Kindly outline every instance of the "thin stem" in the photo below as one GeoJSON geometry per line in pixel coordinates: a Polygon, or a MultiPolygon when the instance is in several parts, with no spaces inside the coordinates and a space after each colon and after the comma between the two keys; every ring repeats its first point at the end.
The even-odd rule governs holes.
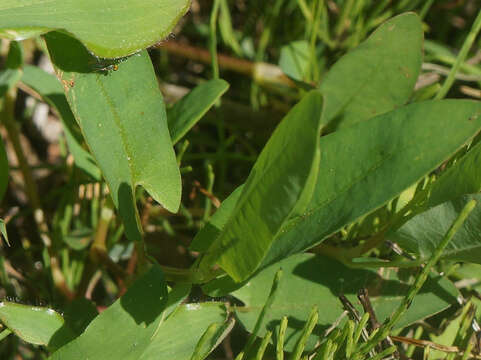
{"type": "Polygon", "coordinates": [[[437,94],[435,98],[437,100],[443,99],[445,97],[455,81],[455,77],[461,65],[465,61],[469,51],[471,48],[478,34],[481,29],[481,12],[480,10],[468,35],[448,76],[441,89],[437,94]]]}
{"type": "Polygon", "coordinates": [[[213,78],[218,80],[219,76],[219,66],[217,56],[217,23],[219,12],[220,2],[219,0],[215,0],[213,6],[210,17],[210,28],[209,47],[210,51],[212,68],[213,72],[213,78]]]}
{"type": "Polygon", "coordinates": [[[371,338],[369,342],[364,344],[358,350],[356,359],[360,359],[372,349],[381,341],[387,337],[393,327],[410,306],[413,300],[427,279],[432,268],[440,258],[445,248],[465,221],[477,204],[475,200],[470,200],[465,206],[458,217],[453,223],[441,242],[438,246],[430,259],[416,278],[407,295],[403,299],[401,303],[394,313],[389,317],[379,329],[379,331],[371,338]]]}
{"type": "Polygon", "coordinates": [[[52,248],[52,242],[48,234],[49,230],[44,218],[44,214],[39,197],[39,192],[30,167],[28,163],[20,141],[20,134],[14,116],[14,108],[16,96],[16,88],[12,88],[6,93],[4,99],[4,104],[1,116],[14,150],[18,163],[25,185],[25,192],[33,211],[34,218],[38,233],[42,241],[48,252],[50,268],[54,285],[67,299],[73,299],[74,295],[67,285],[65,278],[60,269],[58,258],[52,248]]]}

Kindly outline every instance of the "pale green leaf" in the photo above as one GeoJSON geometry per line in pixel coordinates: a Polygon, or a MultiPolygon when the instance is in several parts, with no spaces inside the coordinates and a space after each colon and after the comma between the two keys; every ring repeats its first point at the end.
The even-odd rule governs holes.
{"type": "Polygon", "coordinates": [[[309,44],[306,40],[302,40],[289,43],[289,44],[282,47],[280,55],[279,65],[285,74],[294,79],[300,81],[304,81],[306,77],[307,73],[309,69],[310,59],[310,51],[309,44]]]}

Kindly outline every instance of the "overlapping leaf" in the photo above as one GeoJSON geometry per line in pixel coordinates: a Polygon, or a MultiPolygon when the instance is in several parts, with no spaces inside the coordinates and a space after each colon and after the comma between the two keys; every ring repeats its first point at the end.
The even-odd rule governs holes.
{"type": "Polygon", "coordinates": [[[410,97],[412,93],[421,68],[423,37],[422,24],[420,19],[415,13],[408,13],[392,18],[379,27],[367,40],[339,60],[330,70],[322,80],[319,88],[325,97],[324,123],[328,123],[331,130],[340,127],[345,127],[386,112],[406,103],[410,97]]]}
{"type": "MultiPolygon", "coordinates": [[[[324,330],[335,322],[344,310],[338,296],[343,294],[359,307],[356,295],[361,288],[367,288],[375,312],[380,322],[385,319],[397,308],[408,289],[409,272],[399,273],[394,270],[384,269],[383,271],[351,269],[334,260],[310,254],[298,254],[269,267],[261,271],[249,280],[248,284],[231,293],[243,302],[245,307],[238,307],[236,314],[248,331],[252,331],[259,315],[267,299],[274,275],[279,268],[283,268],[283,275],[274,300],[265,316],[259,336],[263,336],[267,330],[275,330],[284,315],[289,318],[285,347],[287,351],[292,350],[299,336],[311,309],[315,305],[320,309],[318,324],[314,331],[314,335],[321,336],[324,330]]],[[[455,302],[458,293],[453,284],[444,278],[432,276],[425,284],[407,312],[396,327],[401,328],[441,311],[455,302]]],[[[318,339],[311,335],[307,348],[312,348],[318,339]]],[[[362,313],[362,307],[357,309],[362,313]]],[[[230,285],[235,284],[230,280],[230,285]]],[[[227,281],[224,286],[229,286],[227,281]]]]}
{"type": "Polygon", "coordinates": [[[201,264],[205,267],[209,267],[216,263],[234,278],[239,281],[244,279],[256,270],[287,218],[303,209],[309,199],[315,184],[319,159],[319,136],[322,105],[320,92],[312,91],[298,104],[291,111],[278,127],[261,153],[249,176],[233,211],[223,230],[208,250],[201,264]]]}
{"type": "Polygon", "coordinates": [[[412,104],[321,138],[321,159],[318,180],[312,199],[305,212],[299,216],[291,218],[287,226],[282,229],[283,234],[276,239],[264,261],[264,266],[320,243],[324,239],[346,225],[382,206],[436,168],[472,139],[481,130],[481,119],[473,116],[481,111],[481,102],[454,100],[445,100],[412,104]]]}
{"type": "Polygon", "coordinates": [[[459,261],[470,262],[481,264],[481,240],[479,235],[481,232],[481,207],[480,203],[481,199],[481,195],[468,195],[439,205],[423,213],[416,216],[410,220],[394,233],[389,235],[389,238],[397,242],[403,249],[412,253],[421,261],[423,261],[429,258],[442,240],[453,221],[457,218],[466,203],[472,199],[476,199],[479,202],[466,221],[447,246],[443,253],[443,258],[459,261]]]}
{"type": "Polygon", "coordinates": [[[53,30],[60,30],[70,34],[81,41],[96,55],[102,57],[120,57],[129,55],[153,45],[167,36],[179,19],[188,10],[190,0],[146,0],[140,1],[120,0],[105,0],[101,2],[94,0],[30,0],[26,1],[8,0],[0,0],[0,37],[20,40],[53,30]]]}
{"type": "Polygon", "coordinates": [[[141,235],[134,195],[136,185],[142,185],[152,197],[170,211],[175,212],[179,209],[181,191],[180,174],[176,161],[168,129],[165,108],[150,60],[146,51],[135,55],[118,65],[117,71],[107,69],[93,70],[98,64],[81,43],[66,35],[56,32],[46,34],[46,40],[53,63],[64,86],[66,95],[72,110],[94,157],[108,183],[113,200],[125,224],[127,236],[133,240],[140,240],[141,235]]]}

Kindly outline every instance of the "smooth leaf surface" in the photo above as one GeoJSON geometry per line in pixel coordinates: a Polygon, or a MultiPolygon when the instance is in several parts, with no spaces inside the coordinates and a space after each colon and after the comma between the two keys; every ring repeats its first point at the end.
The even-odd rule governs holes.
{"type": "Polygon", "coordinates": [[[46,39],[52,61],[56,67],[58,75],[65,86],[65,92],[71,108],[94,157],[109,185],[111,196],[124,222],[127,236],[132,240],[141,240],[141,232],[134,197],[136,185],[141,185],[158,202],[171,212],[176,212],[180,206],[181,186],[180,175],[168,129],[165,108],[150,59],[146,51],[135,55],[118,65],[118,71],[103,70],[92,72],[88,64],[95,60],[79,42],[59,32],[46,34],[46,39]]]}
{"type": "Polygon", "coordinates": [[[196,87],[190,92],[175,104],[172,108],[168,109],[167,114],[168,124],[173,144],[178,142],[207,112],[220,98],[229,88],[229,84],[225,81],[221,79],[213,79],[196,87]]]}
{"type": "Polygon", "coordinates": [[[306,76],[309,68],[310,56],[310,51],[309,44],[306,40],[302,40],[289,43],[289,44],[282,47],[281,50],[279,62],[279,65],[285,74],[295,80],[302,81],[306,80],[306,76]]]}
{"type": "MultiPolygon", "coordinates": [[[[226,310],[224,304],[220,303],[201,303],[197,304],[188,304],[182,305],[162,324],[147,350],[139,359],[142,360],[169,360],[173,359],[184,360],[190,360],[196,346],[204,331],[213,323],[221,324],[225,323],[227,316],[226,310]]],[[[217,342],[215,338],[223,334],[213,333],[211,341],[213,345],[217,342]]]]}
{"type": "Polygon", "coordinates": [[[57,359],[65,360],[69,359],[112,360],[122,359],[127,360],[138,360],[150,344],[162,320],[163,312],[167,305],[168,297],[167,287],[160,267],[154,266],[128,289],[127,293],[94,319],[86,329],[84,333],[55,352],[50,358],[53,360],[57,359]],[[113,332],[113,328],[119,330],[113,332]]]}
{"type": "Polygon", "coordinates": [[[324,123],[331,123],[328,128],[333,129],[348,126],[394,109],[407,102],[412,93],[421,68],[423,39],[422,23],[419,17],[413,13],[407,13],[395,17],[382,24],[366,41],[340,59],[330,70],[322,80],[319,88],[325,97],[324,123]]]}
{"type": "Polygon", "coordinates": [[[222,232],[209,249],[200,265],[210,266],[217,263],[231,276],[239,282],[254,272],[261,262],[277,234],[289,215],[304,207],[313,190],[319,162],[319,141],[322,100],[320,92],[312,91],[305,96],[302,101],[293,108],[277,128],[260,155],[249,176],[234,210],[222,232]]]}
{"type": "Polygon", "coordinates": [[[105,0],[101,2],[94,0],[30,0],[26,1],[8,0],[0,0],[0,36],[15,39],[23,39],[53,30],[60,30],[74,36],[85,44],[91,52],[100,57],[120,57],[129,55],[153,45],[167,36],[179,19],[188,9],[190,0],[144,0],[140,1],[118,0],[105,0]]]}
{"type": "Polygon", "coordinates": [[[101,176],[100,170],[95,163],[95,161],[89,153],[81,146],[82,142],[82,138],[69,105],[65,96],[63,87],[56,77],[47,73],[36,66],[25,65],[21,82],[31,88],[41,95],[45,102],[46,102],[57,111],[62,122],[66,141],[69,149],[73,156],[75,164],[96,180],[100,180],[101,176]]]}
{"type": "MultiPolygon", "coordinates": [[[[481,143],[478,142],[460,159],[454,164],[441,174],[440,178],[436,180],[432,186],[426,206],[428,208],[438,205],[449,200],[454,200],[466,194],[473,194],[481,191],[481,143]]],[[[479,113],[475,116],[478,117],[481,113],[479,113]]]]}
{"type": "MultiPolygon", "coordinates": [[[[335,322],[344,310],[338,296],[343,294],[363,313],[356,296],[360,288],[367,288],[375,312],[380,322],[390,315],[400,303],[408,290],[410,282],[405,282],[410,273],[405,270],[398,272],[393,269],[369,270],[351,269],[332,259],[310,254],[298,254],[282,261],[259,272],[242,287],[231,294],[244,302],[245,307],[238,307],[236,314],[248,331],[252,331],[258,316],[266,301],[275,273],[280,267],[284,270],[275,299],[265,317],[259,336],[263,336],[267,330],[275,330],[283,316],[288,316],[288,329],[286,335],[286,350],[292,350],[298,338],[311,309],[316,304],[319,310],[318,324],[313,333],[318,336],[322,335],[324,330],[335,322]]],[[[440,277],[432,276],[425,284],[407,312],[396,326],[401,328],[438,312],[455,303],[458,292],[452,283],[440,277]]],[[[312,336],[307,347],[312,349],[318,339],[312,336]]]]}
{"type": "Polygon", "coordinates": [[[385,204],[435,169],[475,136],[481,129],[481,118],[474,119],[472,115],[481,112],[481,102],[458,100],[445,100],[418,103],[412,104],[336,132],[321,138],[321,158],[319,174],[316,187],[310,203],[303,214],[290,219],[288,224],[282,230],[283,234],[277,238],[263,262],[264,266],[318,244],[328,236],[385,204]]]}
{"type": "Polygon", "coordinates": [[[389,235],[389,238],[398,243],[401,248],[414,254],[422,261],[429,258],[435,250],[452,224],[468,201],[474,199],[478,201],[477,205],[463,225],[454,236],[443,253],[443,258],[452,260],[476,263],[481,264],[481,239],[479,235],[481,232],[481,195],[467,195],[452,201],[446,202],[416,216],[410,220],[394,233],[389,235]]]}
{"type": "Polygon", "coordinates": [[[61,329],[64,324],[63,318],[54,310],[40,307],[36,307],[7,302],[0,302],[0,318],[1,322],[23,340],[28,343],[47,346],[51,341],[55,334],[61,329]]]}

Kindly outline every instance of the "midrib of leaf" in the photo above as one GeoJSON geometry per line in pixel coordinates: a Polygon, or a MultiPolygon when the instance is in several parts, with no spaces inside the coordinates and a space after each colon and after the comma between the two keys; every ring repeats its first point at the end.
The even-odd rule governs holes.
{"type": "MultiPolygon", "coordinates": [[[[125,135],[125,130],[120,121],[120,117],[112,100],[105,88],[103,84],[100,80],[100,75],[96,75],[96,81],[99,86],[101,92],[109,106],[109,110],[110,109],[113,116],[114,121],[117,126],[123,146],[127,156],[127,160],[131,181],[131,185],[135,187],[135,172],[132,165],[132,153],[130,149],[129,144],[125,135]]],[[[131,192],[134,193],[134,191],[131,192]]]]}
{"type": "MultiPolygon", "coordinates": [[[[323,202],[315,207],[305,211],[304,215],[298,215],[288,220],[288,224],[286,225],[286,229],[283,229],[283,233],[287,232],[296,227],[308,217],[311,217],[314,213],[328,205],[344,195],[360,182],[365,179],[375,170],[381,167],[386,161],[391,159],[396,152],[403,153],[404,148],[409,148],[408,143],[399,151],[390,152],[389,156],[377,163],[362,175],[349,184],[334,197],[323,202]]],[[[449,155],[446,158],[452,157],[470,141],[480,133],[481,129],[469,138],[454,151],[449,155]]],[[[383,206],[390,200],[388,200],[368,212],[375,211],[383,206]]],[[[425,176],[422,176],[407,186],[408,187],[419,182],[425,176]]],[[[393,199],[400,195],[404,191],[403,190],[391,197],[393,199]]],[[[432,172],[440,165],[436,165],[427,172],[432,172]]],[[[330,233],[325,235],[324,238],[336,232],[338,230],[335,230],[330,233]]],[[[362,218],[365,214],[364,214],[351,221],[354,222],[358,219],[362,218]]]]}
{"type": "MultiPolygon", "coordinates": [[[[363,88],[364,89],[372,80],[372,74],[374,74],[381,63],[384,62],[384,57],[380,57],[376,65],[376,67],[373,67],[369,72],[369,76],[366,76],[365,80],[359,85],[358,90],[348,97],[346,97],[346,101],[344,103],[340,102],[339,110],[335,113],[334,113],[329,121],[333,120],[334,119],[345,110],[352,101],[352,100],[356,98],[363,88]]],[[[326,103],[329,99],[328,93],[326,95],[324,90],[323,92],[321,87],[321,91],[326,97],[326,103]]]]}

